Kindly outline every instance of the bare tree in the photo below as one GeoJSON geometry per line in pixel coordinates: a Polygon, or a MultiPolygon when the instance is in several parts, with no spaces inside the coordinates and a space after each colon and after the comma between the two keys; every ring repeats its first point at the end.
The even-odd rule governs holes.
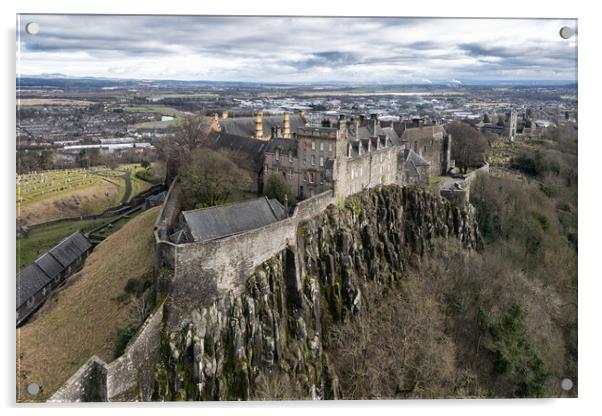
{"type": "Polygon", "coordinates": [[[169,170],[177,171],[179,167],[189,159],[192,152],[199,148],[207,147],[211,147],[211,140],[209,136],[210,130],[210,122],[207,117],[199,115],[187,115],[180,118],[174,134],[161,140],[157,145],[159,158],[165,162],[169,170]]]}
{"type": "Polygon", "coordinates": [[[480,164],[484,161],[488,147],[488,143],[486,137],[478,130],[465,123],[458,122],[454,122],[446,127],[446,132],[452,135],[452,157],[455,161],[457,166],[465,173],[470,166],[475,166],[480,164]]]}

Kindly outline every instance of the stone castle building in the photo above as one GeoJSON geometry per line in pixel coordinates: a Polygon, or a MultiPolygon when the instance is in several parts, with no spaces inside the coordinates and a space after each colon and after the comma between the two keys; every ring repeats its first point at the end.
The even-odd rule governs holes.
{"type": "Polygon", "coordinates": [[[265,187],[271,175],[281,175],[287,180],[296,197],[303,199],[334,188],[336,195],[349,195],[380,184],[427,184],[429,176],[446,174],[451,167],[450,153],[451,147],[451,138],[440,125],[424,125],[422,121],[417,119],[410,122],[381,123],[376,114],[370,116],[348,117],[342,115],[336,120],[324,119],[319,126],[310,126],[302,112],[294,115],[286,112],[281,116],[265,116],[259,111],[254,117],[231,118],[214,116],[212,127],[215,145],[245,152],[254,162],[253,173],[259,192],[265,187]]]}

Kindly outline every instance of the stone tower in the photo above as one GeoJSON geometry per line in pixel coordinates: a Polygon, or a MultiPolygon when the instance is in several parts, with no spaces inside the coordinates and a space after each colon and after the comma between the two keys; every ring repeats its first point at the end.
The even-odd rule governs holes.
{"type": "Polygon", "coordinates": [[[505,135],[508,140],[512,142],[514,141],[516,135],[517,125],[517,112],[513,110],[506,113],[505,131],[505,135]]]}

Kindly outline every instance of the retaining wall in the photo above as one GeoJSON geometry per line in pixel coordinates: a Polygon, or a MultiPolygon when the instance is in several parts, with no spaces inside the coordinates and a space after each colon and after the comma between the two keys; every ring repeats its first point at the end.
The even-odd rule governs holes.
{"type": "Polygon", "coordinates": [[[108,401],[151,401],[154,389],[154,377],[155,365],[159,362],[160,356],[161,330],[163,318],[164,304],[162,303],[147,319],[132,342],[128,346],[122,356],[108,364],[96,356],[92,356],[55,394],[50,397],[49,402],[82,402],[93,401],[97,402],[108,401]]]}

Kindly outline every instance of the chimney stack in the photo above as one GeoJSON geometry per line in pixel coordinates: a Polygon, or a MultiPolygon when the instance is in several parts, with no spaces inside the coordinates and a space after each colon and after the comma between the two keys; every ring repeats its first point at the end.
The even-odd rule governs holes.
{"type": "Polygon", "coordinates": [[[221,131],[221,126],[220,128],[218,114],[216,113],[214,113],[211,120],[211,124],[210,129],[213,131],[221,131]]]}
{"type": "Polygon", "coordinates": [[[290,138],[290,117],[289,112],[284,112],[283,132],[283,134],[282,134],[284,138],[290,138]]]}
{"type": "Polygon", "coordinates": [[[256,114],[255,125],[255,138],[258,139],[262,140],[264,139],[263,134],[263,112],[259,110],[256,114]]]}

